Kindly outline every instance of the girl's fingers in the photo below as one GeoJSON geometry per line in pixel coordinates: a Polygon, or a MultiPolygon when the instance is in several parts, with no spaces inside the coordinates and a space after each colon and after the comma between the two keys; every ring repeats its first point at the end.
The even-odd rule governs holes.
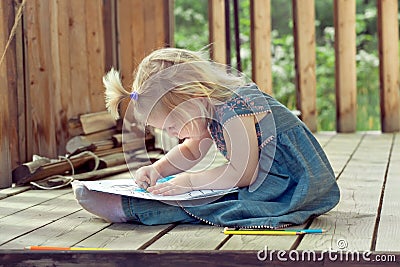
{"type": "Polygon", "coordinates": [[[138,186],[144,189],[147,189],[149,186],[151,182],[149,178],[147,177],[142,177],[138,179],[136,177],[135,181],[138,186]]]}
{"type": "Polygon", "coordinates": [[[164,183],[163,184],[159,184],[152,186],[148,188],[148,191],[155,194],[161,194],[169,190],[170,190],[171,186],[170,184],[164,183]]]}
{"type": "Polygon", "coordinates": [[[148,188],[148,191],[154,194],[161,195],[165,195],[165,196],[181,194],[186,192],[189,190],[184,190],[186,189],[182,187],[174,184],[168,183],[162,183],[164,184],[159,184],[148,188]]]}

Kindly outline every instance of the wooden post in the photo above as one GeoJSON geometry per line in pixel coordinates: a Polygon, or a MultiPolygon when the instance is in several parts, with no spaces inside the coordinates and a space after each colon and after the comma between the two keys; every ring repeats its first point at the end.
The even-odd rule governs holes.
{"type": "Polygon", "coordinates": [[[174,0],[164,0],[164,15],[165,19],[164,28],[165,42],[166,46],[170,47],[174,47],[174,30],[175,26],[174,9],[174,0]]]}
{"type": "Polygon", "coordinates": [[[271,61],[271,29],[270,0],[251,0],[250,4],[251,6],[251,39],[252,61],[252,78],[255,83],[257,83],[260,89],[268,94],[272,94],[272,84],[271,61]]]}
{"type": "Polygon", "coordinates": [[[315,69],[316,65],[315,46],[315,13],[314,0],[292,0],[293,11],[294,33],[295,65],[296,73],[297,107],[301,112],[301,118],[311,131],[316,132],[317,130],[317,118],[316,95],[316,76],[315,69]]]}
{"type": "Polygon", "coordinates": [[[356,128],[357,96],[356,65],[356,4],[355,0],[338,0],[334,2],[335,41],[335,55],[336,61],[335,65],[336,101],[336,130],[339,132],[354,132],[356,128]]]}
{"type": "Polygon", "coordinates": [[[336,61],[335,65],[336,91],[336,108],[337,120],[336,127],[338,132],[352,132],[356,131],[356,114],[357,98],[356,75],[356,63],[355,59],[356,51],[356,35],[355,26],[356,4],[355,0],[335,0],[334,5],[335,44],[335,55],[336,61]]]}
{"type": "Polygon", "coordinates": [[[215,61],[219,63],[226,64],[226,50],[225,27],[225,0],[209,0],[209,37],[211,45],[211,58],[215,61]]]}
{"type": "Polygon", "coordinates": [[[380,98],[381,120],[381,126],[382,132],[394,132],[400,130],[399,92],[399,36],[398,32],[399,28],[398,21],[398,4],[397,0],[377,0],[378,16],[378,26],[379,46],[380,68],[380,98]]]}

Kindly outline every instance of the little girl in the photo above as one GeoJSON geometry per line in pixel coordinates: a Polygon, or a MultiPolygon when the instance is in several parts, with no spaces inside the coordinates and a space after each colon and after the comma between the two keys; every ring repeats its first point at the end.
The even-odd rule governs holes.
{"type": "Polygon", "coordinates": [[[117,118],[119,102],[130,97],[134,118],[143,123],[166,131],[169,135],[177,137],[183,141],[155,163],[138,169],[135,174],[136,184],[153,194],[172,195],[203,189],[226,189],[238,187],[238,191],[199,205],[171,205],[163,202],[90,191],[79,182],[74,182],[73,189],[78,202],[87,210],[111,222],[134,222],[148,225],[174,223],[204,223],[221,226],[256,228],[275,228],[304,223],[308,219],[322,214],[330,210],[338,203],[340,196],[334,174],[327,158],[319,144],[307,127],[289,110],[272,97],[260,91],[254,83],[247,83],[243,76],[235,75],[224,66],[205,60],[201,53],[175,48],[164,48],[153,52],[144,59],[137,69],[131,92],[126,91],[122,86],[118,72],[111,70],[103,79],[106,89],[106,105],[113,116],[117,118]],[[226,164],[210,169],[199,171],[190,171],[206,154],[213,142],[227,160],[226,164]],[[167,182],[156,184],[158,179],[172,175],[177,175],[167,182]]]}

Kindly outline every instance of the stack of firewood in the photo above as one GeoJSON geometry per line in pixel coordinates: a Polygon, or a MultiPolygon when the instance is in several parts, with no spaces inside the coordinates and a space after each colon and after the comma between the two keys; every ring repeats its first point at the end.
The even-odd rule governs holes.
{"type": "Polygon", "coordinates": [[[130,131],[122,133],[122,120],[114,120],[107,111],[100,112],[85,114],[75,118],[71,118],[68,123],[69,133],[71,137],[66,145],[67,155],[56,160],[47,159],[42,157],[37,157],[37,159],[19,166],[13,171],[13,182],[17,185],[23,185],[57,176],[71,176],[75,179],[87,180],[100,178],[129,170],[125,160],[129,158],[133,165],[139,166],[142,160],[134,160],[136,156],[140,159],[140,156],[154,150],[155,139],[153,134],[148,131],[144,134],[134,125],[130,125],[130,131]]]}

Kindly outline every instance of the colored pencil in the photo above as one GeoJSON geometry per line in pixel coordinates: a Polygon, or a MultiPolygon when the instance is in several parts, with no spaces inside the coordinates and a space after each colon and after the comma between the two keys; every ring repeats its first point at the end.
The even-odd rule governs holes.
{"type": "Polygon", "coordinates": [[[240,234],[247,235],[245,234],[262,235],[291,235],[302,234],[319,233],[323,233],[326,231],[323,229],[255,229],[235,228],[231,228],[227,227],[225,228],[224,229],[224,233],[227,234],[240,234]]]}
{"type": "Polygon", "coordinates": [[[283,231],[263,230],[234,230],[224,229],[224,234],[229,235],[229,234],[236,235],[299,235],[304,234],[303,232],[287,231],[283,231]]]}
{"type": "Polygon", "coordinates": [[[62,247],[44,246],[29,246],[24,248],[28,250],[41,251],[81,251],[88,251],[105,250],[109,250],[106,248],[95,248],[77,247],[62,247]]]}

